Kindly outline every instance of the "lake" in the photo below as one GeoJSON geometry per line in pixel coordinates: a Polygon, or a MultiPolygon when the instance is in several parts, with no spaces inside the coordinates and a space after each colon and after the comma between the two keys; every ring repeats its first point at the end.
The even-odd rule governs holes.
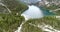
{"type": "Polygon", "coordinates": [[[34,5],[28,5],[29,8],[24,12],[22,14],[20,14],[26,18],[24,19],[36,19],[44,17],[42,16],[48,16],[46,15],[50,16],[48,15],[54,15],[54,13],[50,12],[48,11],[50,10],[43,9],[41,6],[40,8],[34,5]]]}

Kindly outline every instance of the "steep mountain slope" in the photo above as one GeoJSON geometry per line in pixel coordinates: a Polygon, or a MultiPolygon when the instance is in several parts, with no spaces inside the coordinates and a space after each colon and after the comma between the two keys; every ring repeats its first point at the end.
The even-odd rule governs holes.
{"type": "Polygon", "coordinates": [[[60,23],[60,20],[57,19],[55,16],[46,16],[40,19],[33,19],[33,20],[29,20],[23,25],[22,32],[34,32],[35,31],[35,32],[59,32],[60,29],[60,24],[59,24],[60,23]],[[45,26],[46,25],[46,26],[45,26]],[[35,28],[34,27],[35,27],[35,28]],[[44,28],[45,27],[45,28],[44,28]],[[53,27],[53,28],[52,27],[53,27]],[[44,30],[45,29],[45,30],[44,30]]]}
{"type": "Polygon", "coordinates": [[[23,17],[19,14],[21,13],[27,9],[28,9],[27,5],[24,4],[14,0],[1,0],[0,3],[0,32],[14,32],[19,26],[22,22],[23,20],[24,22],[24,17],[23,17]],[[17,16],[16,13],[19,13],[17,16]],[[10,11],[10,12],[9,13],[9,11],[10,11]]]}
{"type": "Polygon", "coordinates": [[[9,10],[13,12],[17,12],[21,11],[21,13],[28,8],[25,4],[22,3],[17,0],[1,0],[1,3],[5,5],[9,10]]]}

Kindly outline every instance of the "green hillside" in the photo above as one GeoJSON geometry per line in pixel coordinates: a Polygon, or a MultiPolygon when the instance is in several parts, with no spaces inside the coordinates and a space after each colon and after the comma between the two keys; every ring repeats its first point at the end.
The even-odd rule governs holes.
{"type": "Polygon", "coordinates": [[[27,5],[25,5],[25,4],[15,0],[3,0],[1,2],[2,3],[0,6],[0,32],[14,32],[19,27],[23,20],[24,21],[24,17],[21,16],[21,13],[27,9],[28,9],[27,5]],[[9,9],[11,12],[10,14],[8,10],[9,9]],[[17,16],[16,13],[20,13],[17,16]],[[2,4],[4,4],[3,6],[2,4]],[[7,9],[7,8],[9,8],[7,9]],[[5,5],[5,6],[4,6],[5,5]]]}

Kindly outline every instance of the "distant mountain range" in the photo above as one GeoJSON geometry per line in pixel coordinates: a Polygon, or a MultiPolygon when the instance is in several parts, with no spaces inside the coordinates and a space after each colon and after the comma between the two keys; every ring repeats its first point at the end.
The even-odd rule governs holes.
{"type": "Polygon", "coordinates": [[[60,0],[21,0],[21,1],[26,3],[29,4],[34,4],[38,2],[42,2],[44,4],[52,4],[59,5],[60,4],[60,0]]]}
{"type": "Polygon", "coordinates": [[[42,1],[40,0],[21,0],[21,1],[29,4],[33,3],[37,3],[38,1],[42,1]]]}

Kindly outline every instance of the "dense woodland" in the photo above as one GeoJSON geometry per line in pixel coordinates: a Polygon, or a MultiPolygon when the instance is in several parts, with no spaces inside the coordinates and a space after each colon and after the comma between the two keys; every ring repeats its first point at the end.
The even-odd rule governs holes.
{"type": "MultiPolygon", "coordinates": [[[[24,11],[28,9],[27,5],[19,1],[19,0],[1,0],[1,3],[2,3],[7,6],[6,7],[2,5],[0,5],[0,32],[13,32],[18,29],[17,29],[20,26],[21,23],[26,20],[25,20],[23,16],[21,16],[21,13],[23,13],[24,11]],[[8,10],[9,9],[11,12],[10,14],[8,10]],[[15,14],[18,13],[18,15],[15,14]],[[7,8],[9,8],[7,9],[7,8]],[[7,7],[7,8],[6,7],[7,7]]],[[[40,28],[29,25],[29,23],[31,23],[37,25],[37,24],[40,24],[41,25],[43,23],[50,25],[56,29],[60,30],[60,19],[59,20],[55,16],[46,16],[40,19],[31,19],[29,20],[23,25],[22,32],[45,32],[41,30],[40,28]]],[[[48,9],[52,9],[49,6],[48,9]]],[[[55,6],[52,8],[55,9],[55,6]]],[[[58,13],[58,12],[55,12],[58,13]]],[[[51,7],[52,7],[52,6],[51,7]]],[[[46,9],[47,9],[47,8],[46,9]]]]}
{"type": "Polygon", "coordinates": [[[20,25],[22,23],[22,21],[24,21],[24,17],[23,16],[21,16],[21,13],[27,9],[28,9],[27,5],[24,4],[25,4],[15,0],[3,0],[1,2],[2,3],[0,6],[0,32],[14,32],[20,25]],[[11,12],[10,14],[8,10],[9,9],[11,12]],[[18,13],[18,15],[15,14],[18,13]],[[1,5],[4,4],[4,5],[1,5]],[[8,7],[6,8],[6,7],[8,7]],[[4,6],[5,5],[5,6],[4,6]],[[8,9],[7,8],[8,8],[8,9]]]}
{"type": "Polygon", "coordinates": [[[48,31],[43,31],[41,28],[37,27],[39,25],[37,24],[42,25],[46,25],[44,24],[52,26],[54,29],[60,30],[60,19],[59,19],[54,16],[46,16],[40,19],[31,19],[26,22],[23,26],[22,28],[22,32],[46,32],[48,31]],[[34,25],[32,25],[28,24],[30,23],[34,25]],[[35,25],[37,26],[34,26],[35,25]]]}

